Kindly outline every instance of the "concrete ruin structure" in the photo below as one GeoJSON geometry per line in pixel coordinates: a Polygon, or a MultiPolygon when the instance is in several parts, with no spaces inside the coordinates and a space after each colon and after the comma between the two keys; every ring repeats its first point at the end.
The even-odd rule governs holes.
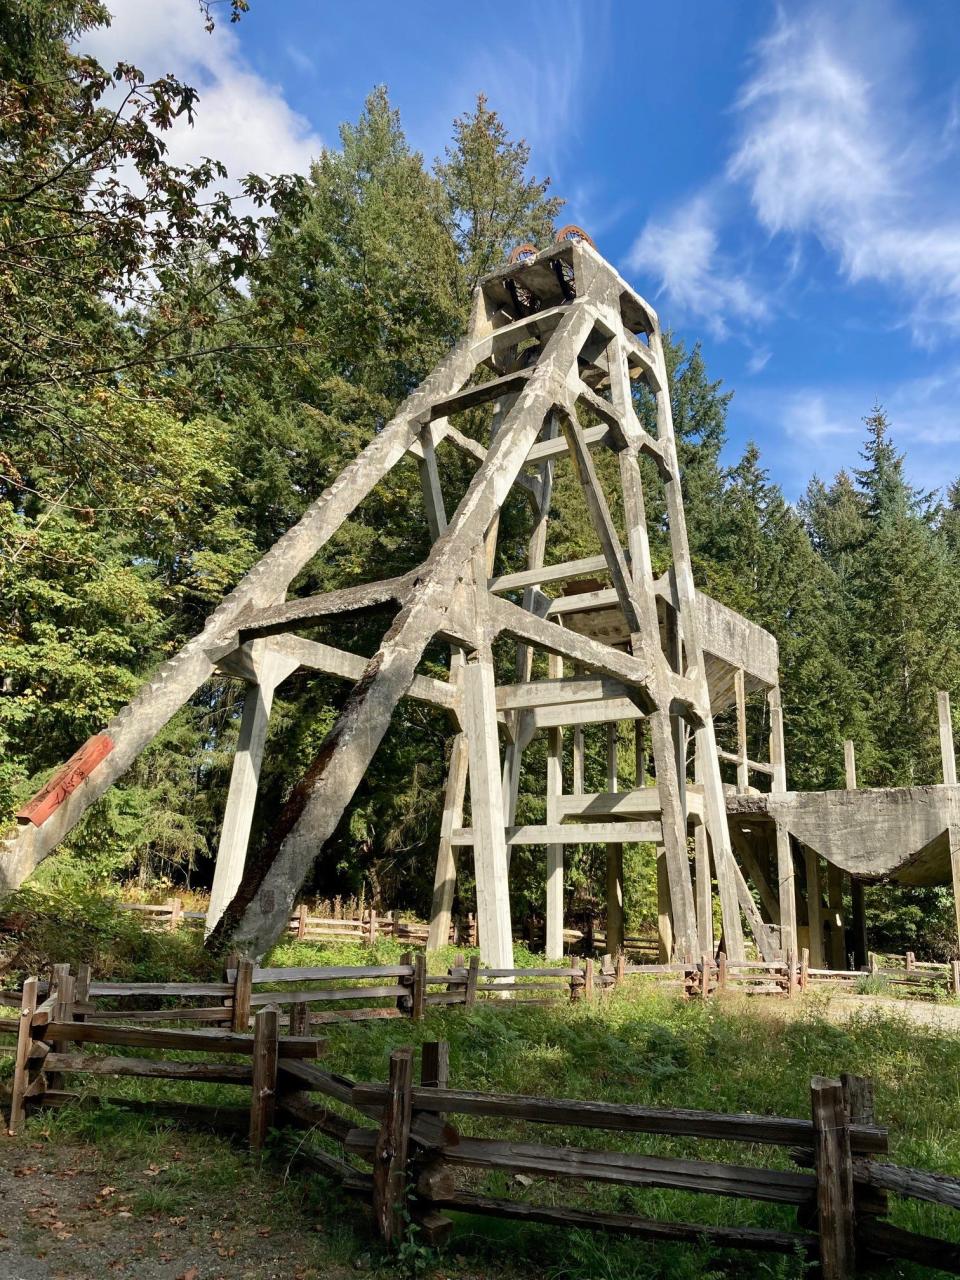
{"type": "Polygon", "coordinates": [[[623,844],[645,840],[657,845],[662,947],[685,961],[715,952],[713,897],[719,898],[723,948],[731,960],[743,959],[749,942],[769,961],[810,945],[811,959],[845,965],[842,876],[852,876],[855,925],[862,925],[862,884],[876,877],[958,884],[957,794],[948,703],[941,701],[945,785],[896,791],[846,791],[811,794],[788,792],[776,640],[769,633],[696,589],[691,565],[663,345],[657,314],[573,227],[546,251],[529,250],[480,282],[466,334],[353,462],[231,592],[197,635],[17,814],[18,828],[0,849],[0,887],[18,886],[203,684],[218,672],[244,681],[247,691],[218,852],[208,923],[215,940],[259,957],[285,929],[295,900],[364,777],[402,697],[441,707],[454,723],[430,921],[433,946],[447,939],[459,858],[472,855],[481,956],[492,967],[511,968],[510,852],[523,843],[544,849],[547,953],[562,954],[565,849],[596,842],[607,850],[607,948],[623,938],[623,844]],[[288,599],[291,584],[391,469],[412,458],[419,470],[431,550],[401,577],[288,599]],[[295,788],[262,848],[247,852],[272,701],[277,687],[298,668],[342,678],[351,687],[318,757],[295,788]],[[550,552],[555,467],[570,464],[601,551],[585,559],[555,563],[550,552]],[[384,609],[393,617],[374,656],[368,658],[301,635],[333,616],[384,609]],[[546,734],[545,822],[515,823],[522,756],[538,733],[546,734]],[[516,490],[529,512],[525,565],[508,572],[497,561],[500,514],[516,490]],[[459,449],[476,469],[454,510],[448,511],[437,459],[443,449],[459,449]],[[670,563],[661,573],[653,567],[646,511],[652,485],[668,526],[670,563]],[[770,732],[766,760],[747,756],[747,699],[765,698],[770,732]],[[585,792],[584,734],[607,734],[605,790],[585,792]],[[627,723],[636,736],[634,786],[618,790],[618,727],[627,723]],[[713,718],[729,708],[736,722],[736,750],[719,750],[713,718]],[[450,652],[446,679],[424,670],[425,654],[439,640],[450,652]],[[513,679],[499,684],[493,646],[512,641],[513,679]],[[655,412],[647,430],[636,411],[633,382],[642,381],[655,412]],[[600,450],[613,455],[602,482],[596,465],[600,450]],[[736,772],[736,787],[723,782],[724,766],[736,772]]]}

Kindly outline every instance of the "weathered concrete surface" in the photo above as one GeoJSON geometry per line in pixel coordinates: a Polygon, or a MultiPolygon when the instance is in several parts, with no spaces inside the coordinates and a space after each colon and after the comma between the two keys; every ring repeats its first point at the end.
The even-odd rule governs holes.
{"type": "Polygon", "coordinates": [[[948,828],[960,812],[960,786],[935,785],[922,787],[727,796],[727,812],[731,821],[750,818],[765,823],[778,820],[797,839],[843,870],[863,879],[889,878],[902,884],[923,885],[951,883],[948,828]]]}

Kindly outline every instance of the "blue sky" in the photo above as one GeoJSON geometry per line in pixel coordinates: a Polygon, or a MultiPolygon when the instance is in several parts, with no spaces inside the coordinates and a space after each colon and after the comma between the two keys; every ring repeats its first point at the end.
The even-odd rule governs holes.
{"type": "Polygon", "coordinates": [[[794,3],[781,6],[759,0],[698,0],[646,7],[616,0],[454,5],[435,2],[257,0],[237,27],[221,21],[213,37],[204,34],[193,0],[107,0],[116,17],[111,31],[85,41],[100,57],[129,57],[151,74],[171,70],[201,90],[198,123],[173,139],[174,156],[220,155],[233,173],[303,169],[321,146],[336,146],[339,122],[356,119],[369,88],[386,82],[412,143],[430,159],[442,152],[453,120],[483,91],[514,133],[531,143],[533,171],[569,201],[563,218],[585,225],[605,253],[688,342],[701,339],[710,374],[736,392],[729,415],[731,462],[751,437],[790,498],[798,496],[812,473],[857,465],[863,417],[878,399],[887,406],[912,479],[930,489],[960,475],[960,9],[955,0],[794,3]]]}

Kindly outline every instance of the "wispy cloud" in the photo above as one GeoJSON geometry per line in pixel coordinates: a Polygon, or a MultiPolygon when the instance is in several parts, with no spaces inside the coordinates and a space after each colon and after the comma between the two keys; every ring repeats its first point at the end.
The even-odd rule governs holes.
{"type": "Polygon", "coordinates": [[[767,315],[767,302],[720,252],[715,210],[707,193],[701,193],[663,218],[649,220],[629,252],[627,264],[632,270],[650,273],[659,282],[658,291],[668,297],[674,312],[702,317],[715,337],[722,338],[729,335],[732,322],[758,322],[767,315]]]}
{"type": "MultiPolygon", "coordinates": [[[[843,275],[852,282],[875,281],[899,291],[900,315],[920,340],[933,339],[939,330],[960,328],[960,222],[952,210],[937,214],[944,203],[944,182],[954,187],[959,175],[941,172],[939,162],[950,153],[942,144],[944,121],[934,128],[923,119],[902,86],[910,77],[904,61],[856,38],[847,18],[832,7],[792,11],[757,48],[755,69],[738,99],[742,133],[726,174],[731,182],[744,184],[759,223],[768,233],[815,237],[835,258],[843,275]]],[[[885,41],[910,46],[909,27],[884,5],[882,26],[885,41]]]]}
{"type": "Polygon", "coordinates": [[[250,172],[269,174],[306,171],[312,159],[322,150],[322,142],[308,121],[289,106],[281,88],[264,80],[243,58],[238,39],[227,23],[219,22],[213,33],[207,33],[194,0],[165,0],[161,5],[145,4],[140,0],[108,0],[113,17],[111,27],[84,34],[79,46],[108,66],[120,59],[131,61],[152,78],[170,72],[192,84],[200,93],[193,126],[181,117],[164,136],[170,159],[181,164],[196,162],[203,156],[223,160],[233,181],[226,186],[236,191],[236,180],[250,172]]]}
{"type": "Polygon", "coordinates": [[[723,336],[737,331],[733,321],[756,325],[777,311],[778,297],[802,256],[804,243],[819,243],[846,282],[879,284],[891,290],[890,318],[910,329],[915,340],[925,344],[960,329],[960,221],[954,204],[960,169],[955,138],[958,115],[956,96],[942,105],[937,119],[913,92],[913,27],[890,2],[852,2],[841,6],[813,3],[782,10],[771,32],[758,42],[731,117],[737,121],[728,163],[686,205],[648,221],[632,250],[630,265],[653,272],[672,307],[699,317],[723,336]],[[781,251],[780,264],[762,284],[729,246],[751,212],[757,229],[781,251]]]}
{"type": "MultiPolygon", "coordinates": [[[[603,46],[603,35],[608,23],[609,0],[600,0],[588,9],[576,0],[559,0],[551,9],[551,20],[518,30],[508,23],[498,33],[494,30],[482,51],[472,55],[457,76],[459,111],[480,91],[487,95],[491,107],[501,115],[514,137],[524,137],[531,147],[534,171],[556,174],[561,168],[568,141],[578,133],[585,104],[587,71],[598,73],[598,52],[603,46]]],[[[441,125],[445,135],[449,129],[449,115],[445,106],[441,125]]]]}

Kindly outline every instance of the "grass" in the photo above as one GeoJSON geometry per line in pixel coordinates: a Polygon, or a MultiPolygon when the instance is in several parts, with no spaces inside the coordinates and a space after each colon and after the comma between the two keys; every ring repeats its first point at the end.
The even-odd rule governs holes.
{"type": "MultiPolygon", "coordinates": [[[[452,1086],[481,1090],[807,1117],[811,1076],[855,1072],[875,1080],[878,1119],[891,1128],[891,1160],[960,1176],[960,1037],[916,1026],[887,1011],[865,1014],[839,1026],[827,1018],[829,995],[817,993],[788,1004],[761,999],[682,1002],[636,980],[599,1003],[518,1008],[503,1004],[431,1010],[421,1025],[398,1019],[324,1026],[329,1068],[360,1080],[384,1080],[392,1048],[441,1038],[449,1042],[452,1086]]],[[[289,1176],[291,1145],[299,1136],[277,1138],[267,1170],[255,1172],[268,1199],[282,1185],[295,1220],[319,1203],[335,1261],[367,1256],[384,1277],[426,1274],[439,1265],[442,1276],[521,1273],[563,1280],[653,1280],[660,1277],[801,1277],[807,1272],[799,1259],[627,1242],[601,1235],[461,1217],[441,1260],[411,1237],[397,1263],[373,1246],[359,1210],[322,1179],[289,1176]]],[[[55,1140],[88,1141],[123,1162],[126,1152],[164,1164],[171,1144],[190,1154],[141,1193],[133,1212],[174,1215],[199,1198],[246,1195],[253,1162],[223,1139],[187,1137],[115,1107],[91,1113],[74,1108],[35,1117],[28,1131],[55,1140]],[[199,1153],[219,1151],[215,1169],[199,1153]]],[[[792,1210],[687,1193],[533,1181],[529,1186],[500,1173],[469,1175],[471,1188],[498,1195],[706,1223],[794,1227],[792,1210]]],[[[560,1145],[564,1143],[790,1168],[786,1153],[767,1148],[456,1118],[462,1133],[560,1145]]],[[[350,942],[319,944],[291,940],[278,944],[266,962],[274,966],[377,964],[397,960],[405,946],[383,939],[373,948],[350,942]]],[[[247,1089],[124,1080],[104,1084],[114,1095],[247,1104],[247,1089]]],[[[912,1202],[893,1202],[892,1218],[900,1225],[960,1242],[960,1220],[948,1210],[912,1202]]],[[[161,978],[163,959],[137,960],[138,976],[161,978]]],[[[445,970],[457,949],[450,947],[430,958],[431,972],[445,970]]],[[[904,1264],[885,1275],[921,1276],[930,1273],[904,1264]]],[[[542,963],[542,959],[518,948],[517,964],[542,963]]]]}

